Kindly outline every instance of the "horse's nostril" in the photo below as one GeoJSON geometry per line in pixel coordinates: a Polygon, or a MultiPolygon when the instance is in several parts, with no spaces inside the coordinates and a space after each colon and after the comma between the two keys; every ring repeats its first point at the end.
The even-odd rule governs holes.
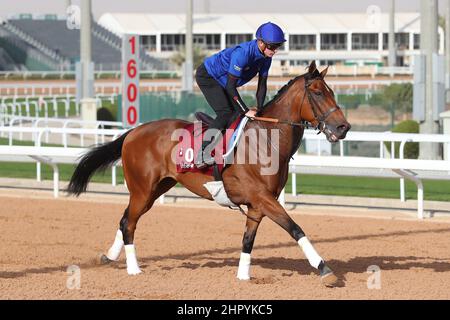
{"type": "Polygon", "coordinates": [[[338,132],[343,133],[347,132],[350,128],[350,126],[345,124],[341,125],[337,127],[338,132]]]}

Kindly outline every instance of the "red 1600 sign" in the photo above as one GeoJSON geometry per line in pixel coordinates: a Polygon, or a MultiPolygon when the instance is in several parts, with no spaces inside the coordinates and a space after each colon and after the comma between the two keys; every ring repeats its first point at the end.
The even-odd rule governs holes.
{"type": "Polygon", "coordinates": [[[129,127],[136,126],[139,122],[139,36],[135,35],[124,35],[122,45],[122,64],[123,68],[122,73],[122,119],[124,126],[129,127]]]}

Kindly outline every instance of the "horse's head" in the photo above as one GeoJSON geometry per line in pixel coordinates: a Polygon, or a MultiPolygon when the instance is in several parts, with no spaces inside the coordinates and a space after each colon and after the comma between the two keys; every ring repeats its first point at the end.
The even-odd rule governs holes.
{"type": "Polygon", "coordinates": [[[300,108],[300,117],[309,122],[319,130],[325,134],[329,142],[336,142],[340,139],[344,139],[351,126],[347,121],[342,111],[336,102],[333,91],[326,83],[324,79],[328,69],[328,67],[319,73],[319,72],[314,61],[310,64],[308,72],[305,76],[305,86],[300,108]]]}

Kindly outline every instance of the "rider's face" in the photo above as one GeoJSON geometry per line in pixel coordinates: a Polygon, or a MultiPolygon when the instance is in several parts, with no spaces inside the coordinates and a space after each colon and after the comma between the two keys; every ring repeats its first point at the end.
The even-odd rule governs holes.
{"type": "Polygon", "coordinates": [[[260,40],[260,48],[263,54],[267,57],[273,57],[278,50],[281,45],[277,44],[268,44],[260,40]]]}

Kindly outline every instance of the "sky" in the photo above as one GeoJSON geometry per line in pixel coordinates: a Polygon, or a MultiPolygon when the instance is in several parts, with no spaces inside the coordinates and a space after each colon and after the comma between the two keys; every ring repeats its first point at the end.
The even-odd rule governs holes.
{"type": "MultiPolygon", "coordinates": [[[[388,12],[391,0],[273,0],[193,0],[194,4],[194,12],[202,13],[206,12],[213,13],[300,13],[322,12],[324,13],[343,12],[359,12],[364,13],[370,5],[380,6],[381,12],[388,12]]],[[[114,0],[92,0],[92,6],[94,17],[97,21],[103,13],[110,12],[175,13],[183,13],[186,9],[187,0],[126,0],[120,1],[114,0]]],[[[49,13],[64,14],[68,3],[79,5],[81,0],[0,0],[0,16],[5,17],[11,14],[24,13],[42,14],[49,13]]],[[[396,10],[399,12],[419,12],[420,0],[395,0],[396,4],[396,10]]],[[[439,0],[439,12],[444,15],[446,1],[439,0]]]]}

